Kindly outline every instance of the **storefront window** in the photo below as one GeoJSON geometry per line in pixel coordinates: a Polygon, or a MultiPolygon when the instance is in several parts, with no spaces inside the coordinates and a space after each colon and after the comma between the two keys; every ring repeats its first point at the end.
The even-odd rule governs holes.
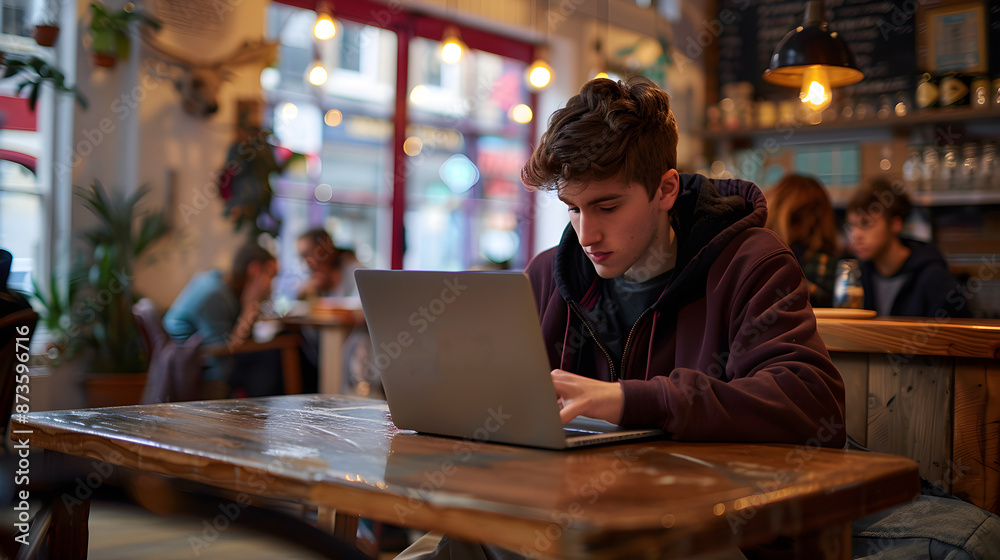
{"type": "MultiPolygon", "coordinates": [[[[31,281],[41,262],[43,237],[42,218],[43,212],[42,197],[38,191],[34,172],[18,163],[6,160],[0,160],[0,246],[13,254],[14,260],[8,283],[11,288],[32,293],[31,281]]],[[[45,283],[36,278],[40,285],[45,283]]]]}
{"type": "Polygon", "coordinates": [[[281,157],[293,158],[275,187],[274,212],[283,219],[280,243],[281,275],[278,279],[278,292],[290,298],[307,274],[295,251],[295,241],[302,232],[314,227],[325,227],[339,247],[353,249],[364,266],[388,268],[390,255],[392,164],[391,146],[393,125],[396,36],[391,31],[340,20],[336,36],[328,41],[315,41],[311,34],[316,12],[273,3],[269,9],[271,37],[281,37],[282,45],[276,83],[265,84],[269,119],[281,157]],[[316,61],[326,68],[330,78],[320,86],[311,85],[305,76],[316,61]]]}
{"type": "MultiPolygon", "coordinates": [[[[266,126],[271,126],[281,156],[293,158],[275,188],[274,213],[283,219],[281,236],[282,272],[278,290],[291,294],[304,273],[295,253],[295,240],[301,232],[320,225],[330,232],[338,246],[352,248],[365,267],[389,268],[391,259],[392,205],[397,36],[392,31],[338,19],[336,36],[325,42],[311,37],[316,12],[274,3],[269,9],[270,36],[281,40],[280,66],[261,75],[268,106],[266,126]],[[311,85],[306,77],[317,63],[326,69],[329,79],[320,85],[311,85]]],[[[406,154],[406,207],[404,213],[404,268],[458,270],[493,262],[523,268],[520,248],[527,236],[527,196],[519,179],[519,169],[528,156],[529,126],[522,110],[516,122],[513,107],[527,107],[528,95],[522,82],[526,63],[480,51],[468,50],[458,65],[441,63],[439,42],[416,37],[409,43],[406,154]]]]}
{"type": "Polygon", "coordinates": [[[412,124],[407,136],[421,148],[408,153],[406,240],[405,268],[455,270],[500,264],[520,268],[518,248],[526,236],[526,222],[523,218],[527,197],[519,178],[520,167],[528,156],[527,125],[514,122],[512,108],[527,103],[527,94],[523,85],[524,64],[490,53],[468,50],[457,65],[441,64],[439,54],[440,42],[417,38],[411,44],[409,113],[412,124]]]}

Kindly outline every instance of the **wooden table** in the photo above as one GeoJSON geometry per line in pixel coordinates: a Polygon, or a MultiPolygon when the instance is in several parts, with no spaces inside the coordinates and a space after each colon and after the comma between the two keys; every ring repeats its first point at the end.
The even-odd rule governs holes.
{"type": "Polygon", "coordinates": [[[339,316],[316,316],[286,317],[281,319],[282,323],[287,327],[294,330],[303,327],[309,327],[317,329],[319,333],[319,372],[318,388],[320,393],[333,394],[343,393],[343,346],[348,335],[359,322],[363,322],[363,317],[337,315],[339,316]]]}
{"type": "Polygon", "coordinates": [[[845,381],[846,395],[846,421],[848,432],[854,439],[874,450],[902,455],[917,461],[922,476],[958,496],[984,509],[1000,514],[1000,386],[1000,320],[904,317],[879,317],[871,319],[817,319],[817,327],[845,381]]]}
{"type": "Polygon", "coordinates": [[[337,508],[339,514],[347,513],[420,529],[442,531],[457,538],[496,544],[534,556],[573,558],[681,558],[735,545],[746,546],[769,542],[782,535],[801,537],[802,558],[850,558],[850,521],[914,498],[919,493],[916,463],[898,456],[785,445],[711,444],[650,441],[560,452],[420,435],[395,429],[383,402],[355,398],[314,395],[289,396],[36,413],[14,418],[13,430],[30,430],[30,444],[72,455],[90,457],[137,469],[176,476],[235,491],[337,508]]]}

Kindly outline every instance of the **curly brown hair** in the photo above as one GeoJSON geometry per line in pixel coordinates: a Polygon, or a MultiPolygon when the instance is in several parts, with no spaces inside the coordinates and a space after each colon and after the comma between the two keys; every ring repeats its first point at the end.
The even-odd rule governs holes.
{"type": "Polygon", "coordinates": [[[811,177],[794,174],[787,174],[766,192],[768,215],[765,227],[774,231],[789,245],[799,244],[808,252],[822,252],[832,256],[837,255],[839,251],[838,230],[829,195],[819,181],[811,177]]]}
{"type": "Polygon", "coordinates": [[[547,129],[521,173],[522,180],[529,188],[556,191],[567,181],[585,183],[617,178],[628,184],[636,182],[644,186],[652,199],[665,172],[676,167],[678,134],[676,121],[670,109],[670,96],[646,77],[636,76],[623,82],[602,78],[587,81],[578,94],[569,99],[565,107],[554,112],[547,129]]]}

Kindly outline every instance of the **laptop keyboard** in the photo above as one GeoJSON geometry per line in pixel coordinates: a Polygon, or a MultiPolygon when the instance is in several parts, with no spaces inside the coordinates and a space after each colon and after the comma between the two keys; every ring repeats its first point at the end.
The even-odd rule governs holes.
{"type": "Polygon", "coordinates": [[[607,432],[600,431],[577,429],[567,428],[563,428],[564,434],[567,437],[586,435],[602,434],[607,432]]]}

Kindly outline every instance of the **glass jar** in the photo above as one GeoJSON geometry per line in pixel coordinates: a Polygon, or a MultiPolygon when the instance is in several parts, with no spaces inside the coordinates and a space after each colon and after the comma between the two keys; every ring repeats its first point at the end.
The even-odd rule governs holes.
{"type": "Polygon", "coordinates": [[[953,189],[957,187],[958,177],[958,169],[960,161],[960,149],[958,145],[949,145],[944,148],[940,170],[940,189],[953,189]]]}
{"type": "Polygon", "coordinates": [[[974,77],[971,83],[971,103],[975,109],[988,109],[990,106],[990,79],[986,76],[983,75],[974,77]]]}
{"type": "Polygon", "coordinates": [[[937,182],[940,171],[940,157],[936,147],[932,145],[924,146],[923,155],[922,180],[921,185],[921,191],[929,192],[937,188],[937,182]]]}
{"type": "Polygon", "coordinates": [[[987,142],[982,145],[980,163],[977,172],[977,185],[980,190],[989,190],[1000,191],[1000,158],[1000,153],[998,153],[998,146],[996,142],[987,142]]]}
{"type": "Polygon", "coordinates": [[[913,103],[909,93],[902,91],[898,91],[895,97],[894,113],[896,117],[904,117],[909,113],[913,103]]]}
{"type": "Polygon", "coordinates": [[[962,164],[959,171],[959,179],[954,186],[959,189],[974,189],[976,186],[979,146],[974,143],[967,143],[962,146],[962,164]]]}
{"type": "Polygon", "coordinates": [[[864,292],[861,280],[860,262],[856,259],[842,259],[837,262],[836,268],[833,301],[834,307],[841,308],[864,309],[864,292]]]}
{"type": "Polygon", "coordinates": [[[904,183],[907,190],[911,192],[922,190],[923,164],[920,146],[909,146],[907,157],[903,164],[902,171],[904,183]]]}
{"type": "Polygon", "coordinates": [[[894,104],[891,96],[887,94],[879,96],[877,103],[877,110],[876,115],[878,119],[886,119],[893,114],[893,106],[894,104]]]}

